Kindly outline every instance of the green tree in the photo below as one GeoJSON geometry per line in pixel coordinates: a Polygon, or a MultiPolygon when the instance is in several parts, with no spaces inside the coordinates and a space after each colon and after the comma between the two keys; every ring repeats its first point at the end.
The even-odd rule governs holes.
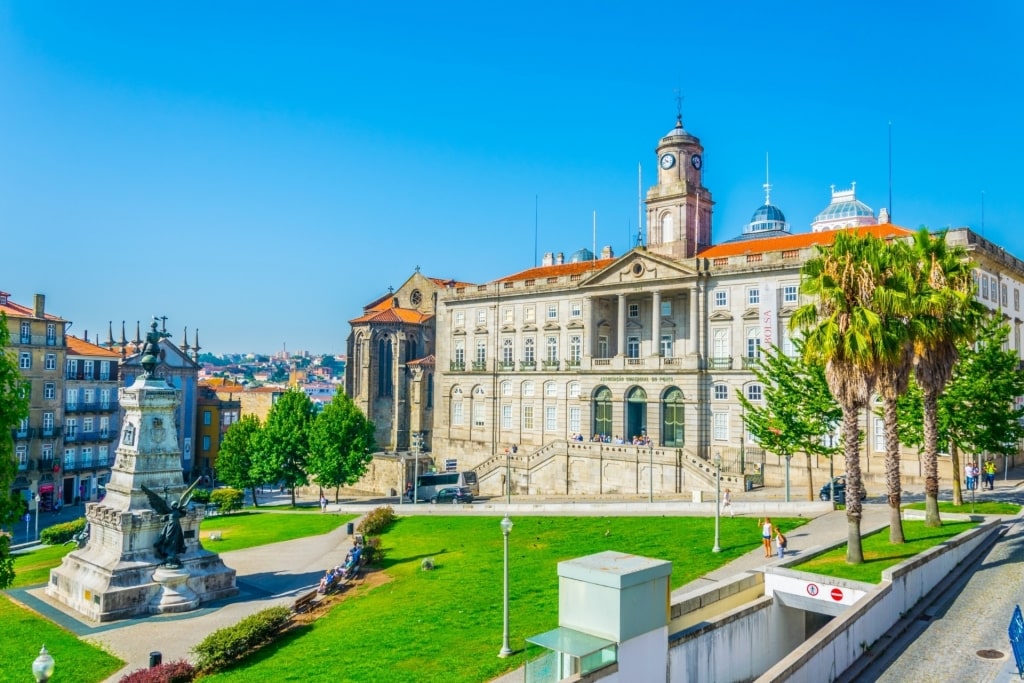
{"type": "Polygon", "coordinates": [[[824,445],[824,437],[832,432],[842,416],[842,412],[829,391],[822,365],[807,365],[803,358],[803,343],[796,341],[797,356],[791,358],[775,345],[763,352],[760,362],[751,369],[763,388],[763,402],[753,403],[740,391],[736,392],[744,409],[743,420],[748,430],[766,450],[788,458],[800,452],[806,455],[808,487],[808,500],[814,500],[814,486],[811,476],[812,455],[832,456],[835,449],[824,445]]]}
{"type": "Polygon", "coordinates": [[[295,487],[308,484],[306,465],[309,452],[309,435],[314,416],[314,409],[311,401],[305,393],[297,389],[291,389],[280,396],[270,411],[263,429],[260,447],[260,457],[257,469],[269,479],[282,479],[291,492],[291,505],[295,507],[295,487]]]}
{"type": "Polygon", "coordinates": [[[876,382],[884,350],[882,320],[876,311],[880,307],[888,310],[888,302],[878,300],[889,295],[885,288],[883,242],[870,235],[859,236],[850,232],[838,232],[832,245],[818,247],[818,254],[803,265],[800,290],[814,299],[798,309],[791,320],[791,329],[805,331],[804,358],[811,364],[823,364],[829,389],[842,409],[842,433],[847,486],[846,506],[848,526],[847,563],[863,563],[860,527],[863,507],[858,493],[862,488],[859,442],[859,413],[867,407],[876,382]]]}
{"type": "MultiPolygon", "coordinates": [[[[1016,352],[1002,348],[1010,330],[996,316],[987,316],[977,335],[977,344],[960,344],[958,348],[959,361],[954,368],[951,380],[937,402],[937,448],[950,452],[953,478],[954,504],[963,505],[959,452],[984,451],[1004,455],[1016,452],[1018,443],[1024,436],[1021,420],[1024,416],[1024,408],[1016,403],[1017,398],[1024,395],[1024,375],[1017,370],[1018,360],[1016,352]]],[[[923,395],[916,383],[912,383],[910,390],[900,401],[900,438],[903,443],[920,448],[923,443],[923,395]]]]}
{"type": "Polygon", "coordinates": [[[938,398],[952,376],[958,357],[958,344],[972,340],[982,313],[982,306],[975,300],[971,266],[964,249],[947,247],[944,231],[932,237],[924,227],[914,235],[916,291],[914,317],[920,327],[915,339],[915,378],[922,391],[923,417],[923,458],[925,481],[926,526],[941,526],[938,506],[938,398]]]}
{"type": "MultiPolygon", "coordinates": [[[[6,315],[0,312],[0,493],[0,527],[9,529],[23,511],[23,502],[8,494],[16,474],[13,445],[12,431],[22,419],[28,416],[28,398],[24,388],[25,383],[20,374],[14,354],[8,350],[10,341],[6,315]]],[[[13,559],[10,554],[10,535],[0,533],[0,588],[8,588],[15,576],[13,559]]]]}
{"type": "Polygon", "coordinates": [[[323,409],[314,420],[310,429],[308,471],[322,488],[335,488],[335,502],[338,502],[340,486],[354,484],[365,472],[376,446],[374,435],[375,427],[346,395],[339,393],[323,409]]]}
{"type": "Polygon", "coordinates": [[[255,489],[265,481],[259,468],[262,427],[257,416],[248,413],[229,427],[220,446],[216,463],[217,475],[219,479],[243,491],[247,488],[251,489],[253,505],[259,507],[255,489]]]}

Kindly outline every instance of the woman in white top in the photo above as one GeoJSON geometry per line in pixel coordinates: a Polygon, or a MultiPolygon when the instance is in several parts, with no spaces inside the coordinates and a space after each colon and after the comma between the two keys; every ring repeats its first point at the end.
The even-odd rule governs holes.
{"type": "Polygon", "coordinates": [[[732,506],[731,495],[731,491],[727,488],[724,493],[720,513],[724,513],[725,509],[728,508],[730,513],[730,516],[734,516],[734,511],[732,506]]]}
{"type": "Polygon", "coordinates": [[[765,555],[766,558],[770,558],[772,554],[772,539],[773,525],[770,519],[766,517],[758,522],[762,529],[762,538],[765,555]]]}

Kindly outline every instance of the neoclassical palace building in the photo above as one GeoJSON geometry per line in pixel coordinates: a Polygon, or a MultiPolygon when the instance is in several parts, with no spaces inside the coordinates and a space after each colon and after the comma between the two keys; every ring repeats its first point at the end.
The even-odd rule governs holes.
{"type": "MultiPolygon", "coordinates": [[[[675,493],[711,487],[711,461],[718,455],[729,465],[757,446],[744,431],[738,391],[756,403],[763,393],[749,367],[770,344],[792,351],[787,321],[799,304],[800,266],[844,229],[890,238],[907,237],[911,231],[890,223],[884,209],[879,216],[855,197],[855,187],[832,192],[831,203],[815,218],[809,233],[792,233],[781,210],[771,204],[768,183],[765,200],[739,237],[719,244],[711,243],[714,201],[703,183],[703,147],[679,122],[656,146],[659,179],[647,192],[646,244],[618,257],[581,250],[567,258],[547,254],[541,265],[482,284],[450,283],[433,290],[430,309],[433,343],[406,357],[405,377],[414,378],[416,362],[429,363],[432,371],[418,408],[402,408],[397,393],[384,412],[393,424],[416,424],[430,435],[435,460],[457,459],[459,469],[476,469],[484,492],[502,491],[510,468],[513,490],[522,493],[675,493]],[[396,417],[401,410],[416,417],[396,417]]],[[[965,228],[949,231],[947,240],[967,247],[977,265],[980,298],[1013,322],[1012,348],[1020,349],[1020,291],[1024,286],[1024,264],[965,228]]],[[[374,384],[374,363],[365,362],[385,338],[398,340],[391,357],[403,356],[398,308],[409,308],[404,287],[389,300],[375,301],[354,324],[349,348],[355,395],[366,396],[357,383],[374,384]],[[368,327],[383,306],[394,332],[368,327]],[[353,339],[369,340],[369,345],[353,345],[353,339]]],[[[871,473],[873,453],[884,453],[880,423],[865,419],[867,471],[871,473]]],[[[384,409],[366,397],[362,404],[372,418],[384,409]]],[[[903,464],[907,475],[918,474],[916,453],[903,464]]],[[[403,444],[399,427],[390,443],[403,444]]]]}

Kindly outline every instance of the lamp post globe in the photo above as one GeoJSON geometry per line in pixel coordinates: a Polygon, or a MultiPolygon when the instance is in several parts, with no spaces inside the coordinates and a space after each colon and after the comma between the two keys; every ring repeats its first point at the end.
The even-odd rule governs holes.
{"type": "Polygon", "coordinates": [[[507,515],[501,520],[500,527],[503,535],[504,549],[504,579],[503,602],[503,644],[498,656],[501,658],[509,657],[512,653],[510,646],[509,627],[509,535],[513,525],[511,519],[507,515]]]}
{"type": "Polygon", "coordinates": [[[714,545],[711,551],[715,553],[721,552],[720,541],[720,482],[722,458],[720,452],[716,452],[714,459],[715,469],[716,497],[715,495],[715,532],[714,545]]]}
{"type": "Polygon", "coordinates": [[[52,656],[48,652],[45,646],[43,646],[38,657],[34,661],[32,665],[32,671],[36,681],[40,683],[44,683],[49,680],[53,674],[55,666],[55,662],[52,656]]]}

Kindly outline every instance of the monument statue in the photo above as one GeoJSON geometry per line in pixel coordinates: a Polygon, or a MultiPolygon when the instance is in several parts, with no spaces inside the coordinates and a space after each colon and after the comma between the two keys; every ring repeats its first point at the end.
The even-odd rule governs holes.
{"type": "Polygon", "coordinates": [[[156,367],[159,363],[160,359],[160,352],[159,343],[161,339],[170,337],[170,333],[157,330],[157,318],[154,316],[150,331],[147,333],[145,342],[141,349],[141,364],[145,372],[145,377],[152,377],[156,367]]]}
{"type": "Polygon", "coordinates": [[[165,560],[163,564],[167,567],[177,568],[181,566],[178,556],[186,550],[185,539],[181,523],[181,519],[186,513],[192,497],[192,493],[201,479],[197,479],[192,485],[188,487],[176,501],[170,504],[158,494],[144,485],[140,486],[148,498],[152,511],[165,516],[165,524],[159,536],[154,544],[154,549],[158,557],[165,560]]]}

